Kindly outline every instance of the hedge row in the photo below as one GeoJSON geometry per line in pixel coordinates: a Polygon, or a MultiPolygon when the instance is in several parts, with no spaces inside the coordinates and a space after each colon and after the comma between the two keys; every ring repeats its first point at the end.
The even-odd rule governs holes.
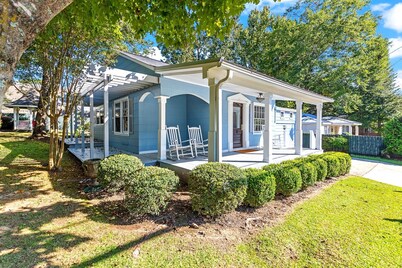
{"type": "Polygon", "coordinates": [[[158,215],[161,211],[165,209],[179,183],[179,179],[172,170],[156,167],[145,167],[139,158],[134,156],[123,154],[117,154],[104,159],[100,162],[98,170],[98,180],[108,191],[112,192],[123,191],[125,196],[124,205],[131,214],[139,215],[148,214],[158,215]]]}
{"type": "Polygon", "coordinates": [[[227,213],[236,209],[239,205],[243,204],[253,207],[261,207],[274,198],[275,194],[288,196],[327,178],[336,177],[347,174],[350,170],[351,166],[351,158],[347,153],[333,152],[328,152],[323,154],[310,156],[282,162],[281,164],[271,164],[263,167],[263,169],[240,169],[232,165],[224,163],[209,163],[201,165],[196,168],[190,173],[189,188],[192,199],[192,206],[193,210],[203,215],[214,216],[218,216],[227,213]]]}

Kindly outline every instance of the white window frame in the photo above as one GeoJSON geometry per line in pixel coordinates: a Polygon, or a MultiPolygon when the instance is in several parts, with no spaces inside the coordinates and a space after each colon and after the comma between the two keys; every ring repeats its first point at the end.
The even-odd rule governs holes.
{"type": "Polygon", "coordinates": [[[124,97],[116,100],[113,102],[113,131],[115,135],[118,135],[129,136],[130,126],[130,104],[129,99],[128,97],[124,97]],[[123,128],[123,117],[124,119],[123,112],[123,103],[126,102],[127,102],[127,110],[128,108],[127,114],[128,122],[127,131],[124,131],[123,128]],[[120,105],[120,116],[119,121],[120,119],[120,130],[118,133],[116,130],[116,116],[115,118],[116,112],[115,113],[116,104],[119,103],[120,105]]]}
{"type": "Polygon", "coordinates": [[[264,111],[262,114],[263,116],[263,118],[258,118],[260,119],[264,119],[264,124],[261,125],[261,130],[259,131],[256,130],[255,125],[256,127],[255,120],[255,107],[264,107],[265,108],[265,104],[261,103],[255,103],[257,102],[253,103],[252,116],[252,129],[253,134],[262,134],[265,125],[265,109],[264,111]]]}
{"type": "Polygon", "coordinates": [[[103,106],[103,105],[96,107],[95,110],[95,121],[94,125],[103,125],[104,123],[104,111],[103,106]],[[103,111],[102,113],[103,115],[103,123],[98,123],[98,112],[101,112],[99,111],[103,111]]]}

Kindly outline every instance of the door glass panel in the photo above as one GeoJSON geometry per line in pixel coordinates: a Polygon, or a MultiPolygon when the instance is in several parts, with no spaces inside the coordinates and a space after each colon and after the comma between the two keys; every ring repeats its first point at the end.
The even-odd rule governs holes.
{"type": "Polygon", "coordinates": [[[239,129],[240,127],[241,129],[241,108],[239,107],[233,107],[233,128],[239,129]]]}

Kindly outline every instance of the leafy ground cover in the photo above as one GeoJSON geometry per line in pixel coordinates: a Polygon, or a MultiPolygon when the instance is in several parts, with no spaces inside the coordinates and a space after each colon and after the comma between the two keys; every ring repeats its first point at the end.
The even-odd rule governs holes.
{"type": "Polygon", "coordinates": [[[41,267],[45,266],[60,267],[195,267],[290,267],[338,266],[379,267],[400,267],[402,263],[401,251],[402,245],[402,188],[390,186],[358,177],[349,177],[337,182],[328,180],[288,198],[277,198],[263,208],[255,210],[242,208],[218,220],[205,219],[190,213],[190,206],[185,192],[178,193],[174,204],[169,207],[167,213],[155,218],[136,219],[129,221],[118,216],[119,206],[114,197],[107,197],[88,195],[82,191],[86,183],[78,163],[67,154],[63,164],[63,173],[48,173],[44,166],[47,156],[47,143],[26,139],[28,134],[0,133],[0,267],[41,267]],[[195,220],[199,226],[188,227],[189,220],[195,220]],[[171,216],[172,209],[181,216],[171,216]]]}

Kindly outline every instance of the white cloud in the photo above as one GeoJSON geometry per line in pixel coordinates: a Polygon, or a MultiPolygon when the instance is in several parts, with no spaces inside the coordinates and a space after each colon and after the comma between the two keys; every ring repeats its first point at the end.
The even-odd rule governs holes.
{"type": "Polygon", "coordinates": [[[398,3],[393,6],[393,7],[386,10],[382,12],[383,17],[384,21],[384,27],[391,29],[392,29],[398,32],[402,32],[402,3],[398,3]]]}
{"type": "Polygon", "coordinates": [[[388,3],[379,3],[381,4],[376,4],[371,6],[371,10],[374,12],[382,12],[389,8],[392,5],[388,3]]]}
{"type": "Polygon", "coordinates": [[[389,51],[390,55],[389,55],[391,59],[394,58],[402,57],[402,37],[399,37],[395,38],[390,38],[389,41],[391,42],[389,47],[389,51]]]}
{"type": "Polygon", "coordinates": [[[398,89],[399,87],[399,90],[402,94],[402,70],[399,70],[396,72],[397,76],[395,82],[398,89]]]}
{"type": "Polygon", "coordinates": [[[286,8],[298,1],[296,0],[281,0],[280,2],[276,2],[273,0],[259,0],[261,1],[257,4],[251,3],[246,4],[244,9],[242,13],[243,15],[247,15],[253,10],[258,9],[256,10],[261,10],[266,6],[270,6],[273,13],[278,13],[283,12],[287,9],[286,8]]]}
{"type": "Polygon", "coordinates": [[[152,47],[150,51],[146,56],[153,59],[161,61],[165,61],[166,59],[166,58],[162,56],[161,51],[158,47],[154,46],[155,47],[152,47]]]}

